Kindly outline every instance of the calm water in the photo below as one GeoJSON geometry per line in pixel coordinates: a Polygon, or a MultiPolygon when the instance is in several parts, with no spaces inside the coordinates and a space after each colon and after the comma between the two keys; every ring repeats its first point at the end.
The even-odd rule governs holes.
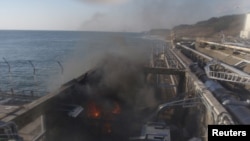
{"type": "Polygon", "coordinates": [[[48,86],[48,81],[52,80],[57,83],[58,88],[61,82],[64,69],[63,71],[59,64],[60,62],[64,68],[64,63],[73,58],[76,53],[81,56],[87,56],[89,52],[88,50],[92,48],[103,50],[113,47],[124,45],[125,46],[132,46],[136,47],[141,46],[148,45],[145,39],[140,38],[141,35],[136,33],[116,33],[94,32],[81,32],[59,31],[0,31],[0,90],[6,92],[10,92],[11,87],[16,94],[32,90],[38,95],[46,94],[50,90],[48,86]],[[79,53],[79,48],[82,48],[79,53]]]}

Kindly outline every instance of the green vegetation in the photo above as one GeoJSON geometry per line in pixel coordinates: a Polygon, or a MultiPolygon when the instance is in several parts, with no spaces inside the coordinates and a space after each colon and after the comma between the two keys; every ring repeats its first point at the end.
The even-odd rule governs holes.
{"type": "Polygon", "coordinates": [[[228,36],[238,36],[244,25],[245,17],[244,13],[239,15],[231,15],[220,17],[214,17],[209,19],[209,20],[197,22],[196,24],[192,25],[184,25],[176,26],[174,29],[175,33],[176,31],[177,36],[186,36],[190,35],[194,37],[214,37],[218,38],[220,36],[220,32],[222,31],[228,36]]]}
{"type": "MultiPolygon", "coordinates": [[[[239,36],[240,32],[243,28],[245,20],[245,16],[244,14],[240,14],[238,15],[231,15],[219,17],[214,17],[204,21],[197,22],[196,24],[190,25],[182,24],[184,25],[179,25],[173,28],[172,31],[174,31],[177,38],[180,37],[194,37],[194,38],[198,37],[202,37],[220,39],[222,30],[226,36],[235,36],[233,37],[239,36]]],[[[155,29],[150,31],[150,34],[164,35],[166,38],[166,34],[170,35],[170,31],[172,30],[164,29],[155,29]]]]}

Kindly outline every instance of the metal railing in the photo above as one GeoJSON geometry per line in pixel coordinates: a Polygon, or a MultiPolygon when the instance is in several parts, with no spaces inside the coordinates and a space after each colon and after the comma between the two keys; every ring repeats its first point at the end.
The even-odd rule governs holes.
{"type": "Polygon", "coordinates": [[[50,73],[55,74],[53,73],[59,74],[52,78],[57,81],[55,81],[56,86],[59,87],[64,83],[63,77],[64,73],[64,68],[61,62],[59,61],[52,60],[51,63],[45,65],[38,61],[24,60],[19,60],[14,62],[12,61],[7,61],[9,60],[5,58],[4,57],[2,62],[0,62],[1,67],[0,74],[1,78],[0,95],[0,104],[5,104],[10,102],[11,101],[17,101],[30,102],[42,96],[47,94],[49,91],[46,85],[46,80],[50,73]],[[58,65],[59,67],[58,68],[54,67],[55,66],[46,68],[46,65],[50,65],[51,64],[58,65]]]}
{"type": "Polygon", "coordinates": [[[216,64],[211,62],[207,64],[204,69],[206,74],[210,79],[214,79],[224,81],[238,83],[250,85],[250,76],[248,75],[239,74],[230,72],[216,71],[211,70],[211,66],[212,67],[216,65],[220,65],[218,64],[216,64]]]}

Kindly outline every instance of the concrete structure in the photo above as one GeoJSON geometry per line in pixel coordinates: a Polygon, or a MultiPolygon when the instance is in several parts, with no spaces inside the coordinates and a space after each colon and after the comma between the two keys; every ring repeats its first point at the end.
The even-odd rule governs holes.
{"type": "Polygon", "coordinates": [[[240,33],[240,37],[244,39],[250,39],[250,13],[249,13],[247,14],[246,15],[246,16],[244,28],[240,33]]]}
{"type": "MultiPolygon", "coordinates": [[[[134,140],[181,140],[181,138],[173,138],[183,136],[186,138],[193,138],[187,135],[187,131],[191,131],[207,141],[207,124],[229,124],[227,121],[232,118],[230,114],[204,85],[188,68],[188,59],[179,55],[179,51],[173,50],[166,44],[162,44],[162,49],[156,50],[152,53],[151,64],[143,69],[148,84],[152,84],[156,91],[154,96],[159,98],[157,104],[164,102],[165,107],[160,109],[154,117],[150,116],[151,112],[151,106],[141,110],[137,100],[141,100],[143,96],[135,96],[133,101],[138,108],[126,113],[127,108],[124,111],[125,118],[121,120],[117,120],[118,116],[114,117],[113,128],[120,127],[130,124],[131,128],[134,127],[142,129],[141,134],[135,134],[134,140]],[[155,121],[167,121],[166,126],[160,123],[152,123],[147,119],[155,119],[155,121]],[[161,84],[165,86],[176,86],[175,94],[171,96],[174,87],[161,87],[161,84]],[[179,125],[172,129],[168,126],[176,123],[179,125]],[[135,119],[126,116],[136,113],[135,119]],[[179,101],[178,105],[170,105],[179,101]],[[170,137],[170,130],[174,133],[170,137]],[[185,123],[178,127],[181,122],[185,123]],[[141,112],[146,115],[141,116],[141,112]],[[146,125],[144,121],[149,121],[146,125]]],[[[0,106],[0,118],[2,122],[2,129],[11,129],[9,130],[3,130],[1,134],[7,139],[14,139],[20,141],[38,141],[43,140],[50,141],[58,140],[62,141],[75,140],[82,140],[86,137],[96,140],[105,128],[109,133],[111,125],[104,122],[104,126],[100,126],[105,119],[89,119],[88,114],[88,95],[93,93],[88,93],[90,87],[94,87],[98,81],[96,74],[101,73],[94,70],[87,72],[78,78],[68,82],[56,91],[25,105],[16,106],[4,105],[0,106]],[[92,127],[103,127],[97,130],[92,127]]],[[[127,130],[122,128],[117,128],[120,130],[113,130],[115,133],[119,133],[124,136],[120,136],[115,140],[121,140],[128,135],[127,130]]],[[[110,139],[109,135],[103,134],[103,141],[110,139]]]]}

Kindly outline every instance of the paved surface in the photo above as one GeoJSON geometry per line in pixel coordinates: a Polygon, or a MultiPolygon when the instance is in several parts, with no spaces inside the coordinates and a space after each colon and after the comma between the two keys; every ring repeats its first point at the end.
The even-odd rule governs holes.
{"type": "MultiPolygon", "coordinates": [[[[247,59],[249,59],[245,57],[240,55],[232,55],[232,51],[228,50],[221,50],[223,51],[208,49],[210,48],[202,48],[198,47],[195,49],[214,58],[216,58],[221,61],[230,65],[233,65],[239,62],[241,60],[238,58],[247,59]]],[[[250,73],[250,64],[248,64],[243,70],[244,72],[249,73],[250,73]]]]}

